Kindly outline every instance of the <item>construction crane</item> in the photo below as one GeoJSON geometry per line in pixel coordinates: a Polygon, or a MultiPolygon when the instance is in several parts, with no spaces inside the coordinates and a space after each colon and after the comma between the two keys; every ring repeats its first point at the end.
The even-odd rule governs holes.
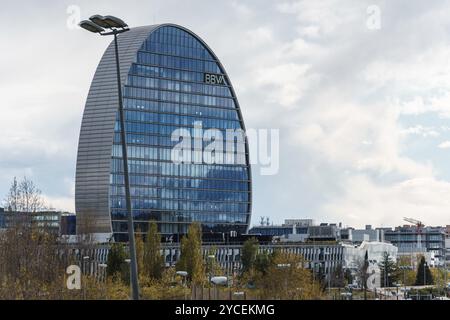
{"type": "Polygon", "coordinates": [[[424,223],[418,220],[411,218],[404,217],[404,221],[406,221],[415,225],[416,226],[417,234],[417,248],[420,249],[421,249],[421,238],[422,228],[425,226],[424,223]]]}

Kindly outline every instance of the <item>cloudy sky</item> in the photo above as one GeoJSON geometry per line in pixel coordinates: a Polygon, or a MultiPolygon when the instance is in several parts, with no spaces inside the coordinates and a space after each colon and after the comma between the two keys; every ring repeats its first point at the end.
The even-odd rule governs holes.
{"type": "Polygon", "coordinates": [[[0,108],[0,197],[6,194],[13,176],[32,178],[41,188],[49,204],[58,209],[74,211],[74,177],[79,129],[86,95],[97,64],[110,39],[98,37],[73,27],[79,9],[82,19],[96,13],[119,15],[132,26],[171,22],[186,26],[204,39],[221,59],[235,88],[247,127],[280,129],[280,168],[277,175],[261,176],[258,167],[254,167],[254,191],[253,224],[258,224],[260,216],[268,216],[276,224],[287,218],[313,218],[318,222],[337,222],[358,227],[368,224],[391,226],[400,225],[404,216],[417,218],[429,225],[450,224],[450,3],[446,1],[393,0],[387,1],[338,0],[308,1],[281,0],[225,1],[200,0],[182,1],[169,0],[159,1],[54,1],[12,1],[1,5],[0,18],[7,30],[0,34],[0,108]]]}

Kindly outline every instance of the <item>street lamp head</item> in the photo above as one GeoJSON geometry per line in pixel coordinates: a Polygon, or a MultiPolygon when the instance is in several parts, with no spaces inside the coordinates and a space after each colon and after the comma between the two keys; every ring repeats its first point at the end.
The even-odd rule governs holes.
{"type": "Polygon", "coordinates": [[[187,271],[177,271],[176,274],[179,275],[183,277],[187,277],[188,273],[187,271]]]}
{"type": "Polygon", "coordinates": [[[87,20],[84,20],[79,23],[79,25],[80,27],[91,32],[96,33],[100,33],[104,31],[104,29],[100,26],[91,21],[87,20]]]}
{"type": "Polygon", "coordinates": [[[127,28],[128,26],[124,21],[119,18],[109,15],[105,16],[104,15],[103,21],[111,28],[127,28]]]}
{"type": "Polygon", "coordinates": [[[212,277],[210,281],[214,284],[217,285],[225,285],[227,283],[228,279],[226,276],[214,276],[216,277],[212,277]]]}
{"type": "Polygon", "coordinates": [[[105,22],[105,17],[97,14],[90,17],[89,20],[96,24],[97,25],[103,28],[110,28],[110,25],[105,22]]]}

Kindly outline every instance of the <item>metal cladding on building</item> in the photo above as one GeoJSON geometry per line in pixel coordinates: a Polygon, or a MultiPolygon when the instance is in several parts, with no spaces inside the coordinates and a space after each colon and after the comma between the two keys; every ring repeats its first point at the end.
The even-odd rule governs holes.
{"type": "MultiPolygon", "coordinates": [[[[183,27],[171,24],[162,24],[134,28],[118,36],[120,64],[126,125],[132,201],[135,230],[146,232],[150,220],[158,221],[159,232],[165,235],[186,233],[188,225],[193,221],[201,221],[204,232],[247,231],[251,212],[251,173],[246,136],[240,142],[237,136],[228,139],[227,130],[246,132],[236,95],[226,72],[219,60],[209,47],[195,34],[183,27]],[[174,163],[171,152],[179,141],[172,141],[171,136],[174,131],[181,128],[196,137],[199,123],[210,143],[217,137],[207,129],[218,129],[223,135],[223,146],[233,146],[237,158],[241,157],[242,161],[232,163],[221,161],[210,162],[174,163]]],[[[118,94],[113,41],[106,50],[96,70],[86,102],[80,133],[76,173],[75,195],[78,233],[114,233],[116,240],[125,241],[127,229],[124,185],[118,107],[118,94]]],[[[201,139],[200,146],[204,149],[209,142],[201,139]]],[[[198,145],[195,138],[192,145],[198,145]]]]}

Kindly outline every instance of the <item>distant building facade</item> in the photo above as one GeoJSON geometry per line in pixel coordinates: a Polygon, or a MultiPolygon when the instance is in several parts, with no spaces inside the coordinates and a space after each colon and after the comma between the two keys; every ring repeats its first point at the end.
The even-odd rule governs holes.
{"type": "Polygon", "coordinates": [[[76,235],[76,215],[74,214],[62,214],[60,220],[60,235],[76,235]]]}
{"type": "Polygon", "coordinates": [[[344,265],[348,268],[353,269],[357,269],[360,262],[364,260],[366,252],[367,252],[369,264],[376,265],[382,261],[383,255],[387,252],[394,262],[397,260],[398,252],[398,248],[391,243],[372,241],[363,241],[362,243],[357,245],[349,244],[342,244],[346,249],[345,261],[344,265]]]}
{"type": "Polygon", "coordinates": [[[257,234],[276,237],[280,241],[304,242],[307,241],[337,241],[341,240],[341,224],[334,224],[322,223],[319,225],[314,225],[313,219],[287,219],[283,225],[261,225],[252,227],[249,231],[250,234],[257,234]]]}
{"type": "Polygon", "coordinates": [[[342,235],[346,234],[349,235],[345,238],[353,243],[361,243],[365,241],[385,242],[384,241],[384,230],[382,229],[376,228],[378,229],[373,229],[371,225],[366,225],[364,229],[361,229],[349,228],[341,230],[342,235]]]}
{"type": "MultiPolygon", "coordinates": [[[[392,261],[397,261],[398,257],[398,248],[391,243],[372,241],[364,241],[359,244],[342,243],[345,252],[344,257],[343,266],[350,271],[354,278],[355,282],[361,283],[360,273],[361,267],[365,259],[367,253],[368,268],[376,273],[380,274],[379,264],[382,260],[385,253],[388,253],[392,261]]],[[[379,286],[381,283],[374,282],[374,286],[379,286]]]]}
{"type": "Polygon", "coordinates": [[[69,213],[57,211],[22,212],[17,212],[0,210],[0,229],[6,229],[18,226],[34,228],[37,230],[41,230],[58,236],[67,232],[74,232],[75,215],[69,213]]]}
{"type": "Polygon", "coordinates": [[[313,241],[337,241],[341,240],[340,226],[336,224],[321,223],[319,226],[312,226],[308,227],[308,240],[313,241]]]}
{"type": "Polygon", "coordinates": [[[445,227],[424,227],[419,230],[414,226],[405,225],[394,229],[386,230],[385,233],[385,240],[390,242],[394,245],[398,247],[400,253],[408,253],[421,252],[421,251],[433,253],[436,265],[441,265],[444,263],[446,254],[446,244],[445,242],[447,231],[445,227]],[[421,239],[419,245],[419,234],[421,239]]]}
{"type": "Polygon", "coordinates": [[[446,232],[445,247],[446,257],[445,262],[446,266],[449,266],[450,262],[450,225],[447,225],[446,228],[446,232]]]}

